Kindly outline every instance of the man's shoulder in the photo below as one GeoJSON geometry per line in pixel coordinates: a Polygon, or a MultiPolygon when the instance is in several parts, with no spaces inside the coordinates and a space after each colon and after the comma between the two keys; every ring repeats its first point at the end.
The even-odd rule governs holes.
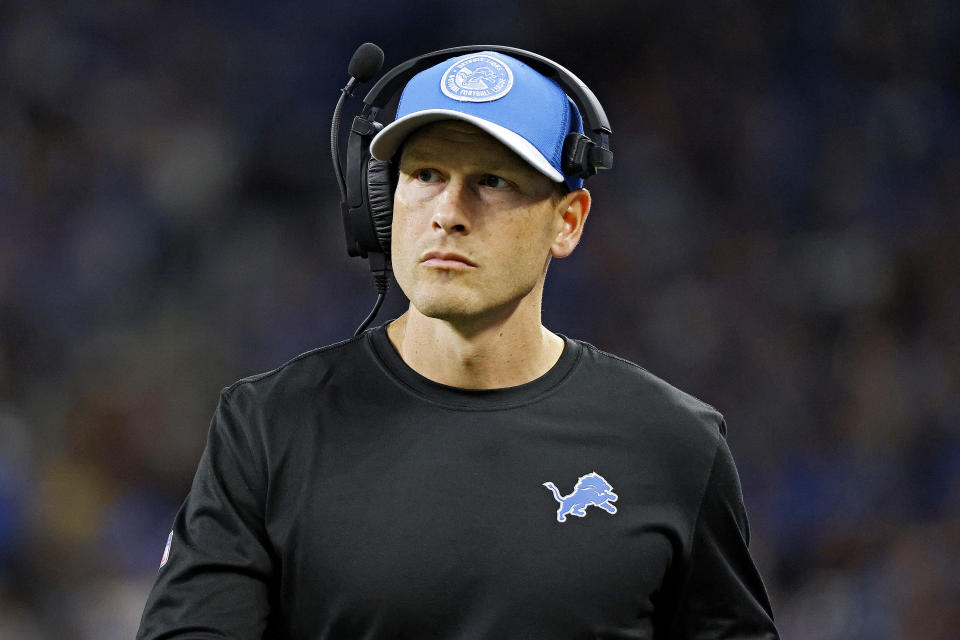
{"type": "Polygon", "coordinates": [[[286,402],[305,394],[312,395],[331,382],[334,377],[348,376],[358,368],[354,365],[364,358],[363,348],[364,334],[341,341],[311,349],[292,358],[272,369],[241,378],[223,388],[220,393],[230,401],[247,403],[254,402],[265,404],[273,401],[286,402]]]}
{"type": "Polygon", "coordinates": [[[655,375],[642,366],[628,359],[601,349],[583,340],[577,340],[583,345],[587,363],[587,373],[595,378],[597,390],[610,401],[614,401],[646,416],[654,416],[670,422],[673,426],[686,425],[695,430],[710,434],[713,438],[726,435],[726,424],[723,416],[717,408],[655,375]]]}

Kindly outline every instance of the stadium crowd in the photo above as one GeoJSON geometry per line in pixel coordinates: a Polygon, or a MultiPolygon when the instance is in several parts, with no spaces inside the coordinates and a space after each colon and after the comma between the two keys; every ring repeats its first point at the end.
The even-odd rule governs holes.
{"type": "MultiPolygon", "coordinates": [[[[960,13],[951,0],[753,3],[593,3],[586,15],[582,3],[491,3],[483,19],[455,4],[365,2],[362,20],[346,4],[290,2],[17,2],[0,4],[0,638],[132,638],[174,515],[190,484],[220,387],[352,334],[376,298],[367,266],[346,256],[328,145],[329,118],[354,47],[368,39],[383,46],[388,66],[435,48],[491,41],[537,51],[575,71],[599,96],[614,126],[615,168],[587,182],[596,204],[575,255],[551,265],[544,300],[546,326],[630,359],[718,408],[726,417],[750,519],[753,548],[784,638],[948,640],[960,625],[960,301],[960,13]]],[[[377,323],[399,316],[406,302],[394,286],[377,323]]]]}

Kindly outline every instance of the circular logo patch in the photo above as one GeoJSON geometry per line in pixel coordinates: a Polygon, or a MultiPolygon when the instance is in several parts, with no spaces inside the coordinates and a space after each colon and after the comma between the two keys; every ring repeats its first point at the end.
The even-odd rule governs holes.
{"type": "Polygon", "coordinates": [[[441,78],[441,90],[447,96],[458,101],[475,102],[492,101],[501,98],[509,92],[513,85],[513,74],[509,67],[502,61],[491,56],[480,54],[457,62],[447,69],[441,78]]]}

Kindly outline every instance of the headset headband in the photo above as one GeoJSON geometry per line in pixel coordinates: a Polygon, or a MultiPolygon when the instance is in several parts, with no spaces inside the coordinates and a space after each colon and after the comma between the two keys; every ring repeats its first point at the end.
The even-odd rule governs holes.
{"type": "MultiPolygon", "coordinates": [[[[587,128],[598,136],[611,134],[612,130],[604,110],[592,91],[574,74],[560,65],[541,55],[521,49],[496,45],[468,45],[439,50],[422,55],[397,65],[378,80],[365,97],[362,115],[366,116],[373,115],[385,106],[388,102],[412,76],[444,60],[461,54],[484,51],[494,51],[510,55],[523,61],[543,75],[557,82],[579,107],[587,128]]],[[[594,139],[599,143],[601,139],[594,139]]]]}

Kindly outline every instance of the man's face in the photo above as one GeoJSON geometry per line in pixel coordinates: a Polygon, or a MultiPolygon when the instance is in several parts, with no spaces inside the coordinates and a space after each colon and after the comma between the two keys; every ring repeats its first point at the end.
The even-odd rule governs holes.
{"type": "Polygon", "coordinates": [[[494,138],[474,126],[459,121],[449,120],[431,124],[413,133],[402,150],[394,202],[391,249],[394,272],[400,286],[417,310],[425,316],[456,322],[472,322],[509,312],[543,280],[552,244],[563,224],[557,205],[555,184],[494,138]],[[424,261],[425,254],[434,251],[457,254],[472,262],[474,266],[424,261]]]}

